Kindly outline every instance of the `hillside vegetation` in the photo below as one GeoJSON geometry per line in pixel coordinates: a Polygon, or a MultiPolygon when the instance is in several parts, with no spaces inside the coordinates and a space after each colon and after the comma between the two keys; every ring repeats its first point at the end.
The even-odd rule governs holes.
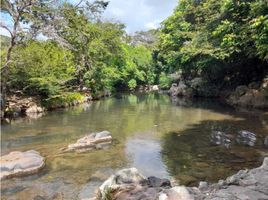
{"type": "Polygon", "coordinates": [[[266,0],[180,0],[172,15],[162,22],[161,28],[157,30],[141,31],[131,36],[126,33],[124,24],[104,21],[100,17],[109,2],[101,1],[88,2],[79,7],[69,3],[51,4],[36,0],[34,6],[18,0],[14,3],[7,1],[1,1],[2,8],[1,12],[6,14],[19,13],[18,21],[14,25],[16,33],[10,38],[1,36],[2,97],[4,98],[6,93],[11,93],[18,90],[27,95],[38,95],[45,99],[51,99],[69,92],[87,90],[94,96],[100,96],[104,91],[133,90],[139,85],[158,84],[164,89],[169,89],[173,81],[172,75],[180,74],[184,79],[192,79],[196,77],[202,77],[209,88],[226,89],[232,89],[239,85],[248,84],[253,81],[260,82],[267,76],[268,68],[268,6],[266,0]],[[29,32],[19,32],[17,23],[30,23],[29,32]],[[20,8],[25,12],[18,12],[20,8]],[[14,9],[11,13],[9,9],[14,9]],[[55,13],[55,7],[58,9],[55,13]]]}
{"type": "Polygon", "coordinates": [[[155,52],[157,67],[162,72],[168,74],[180,71],[186,78],[201,76],[210,84],[216,85],[217,87],[232,88],[241,84],[247,84],[253,81],[260,81],[267,75],[268,65],[268,3],[264,0],[190,0],[180,0],[172,15],[163,22],[160,32],[160,43],[158,51],[155,52]]]}

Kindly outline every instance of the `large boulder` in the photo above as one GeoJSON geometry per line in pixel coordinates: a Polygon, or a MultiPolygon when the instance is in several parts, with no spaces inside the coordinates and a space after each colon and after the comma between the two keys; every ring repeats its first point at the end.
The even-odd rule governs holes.
{"type": "Polygon", "coordinates": [[[249,84],[249,87],[248,87],[244,85],[242,86],[238,86],[235,91],[231,93],[231,94],[227,99],[227,103],[234,106],[246,107],[263,108],[268,108],[268,86],[267,88],[268,82],[265,78],[264,80],[261,85],[262,86],[259,86],[260,84],[254,82],[249,84]]]}
{"type": "Polygon", "coordinates": [[[36,173],[45,166],[45,162],[43,157],[36,151],[32,150],[24,152],[15,151],[3,156],[1,156],[0,165],[1,172],[0,179],[10,178],[10,177],[27,175],[36,173]]]}
{"type": "Polygon", "coordinates": [[[201,77],[197,77],[193,79],[190,81],[190,87],[194,89],[198,89],[198,88],[202,87],[203,83],[204,85],[204,81],[201,77]]]}
{"type": "Polygon", "coordinates": [[[170,96],[174,97],[178,96],[182,96],[186,95],[187,91],[188,87],[189,88],[184,81],[181,80],[179,83],[180,84],[173,83],[171,87],[168,92],[170,96]]]}
{"type": "Polygon", "coordinates": [[[105,198],[111,190],[112,191],[118,190],[120,188],[121,191],[130,187],[136,187],[136,185],[138,185],[143,184],[146,180],[146,178],[141,174],[140,174],[136,168],[130,168],[128,169],[123,169],[119,171],[115,174],[111,176],[101,185],[99,189],[100,193],[99,194],[101,199],[105,199],[105,198]]]}
{"type": "Polygon", "coordinates": [[[44,111],[44,109],[42,107],[38,106],[35,104],[33,105],[32,105],[28,108],[27,108],[25,112],[27,113],[25,114],[32,113],[43,113],[44,111]]]}
{"type": "Polygon", "coordinates": [[[215,184],[209,184],[205,182],[200,182],[199,188],[195,187],[175,186],[171,187],[166,179],[161,179],[154,177],[145,178],[144,176],[139,173],[137,169],[133,168],[120,170],[120,171],[113,175],[107,180],[103,184],[99,189],[99,193],[96,199],[105,200],[103,199],[126,200],[194,200],[192,199],[201,200],[242,200],[251,200],[268,199],[268,157],[264,159],[262,166],[251,170],[241,170],[237,173],[229,177],[225,180],[221,180],[215,184]]]}
{"type": "Polygon", "coordinates": [[[70,151],[84,152],[96,149],[105,149],[109,147],[112,143],[112,137],[110,132],[106,131],[101,131],[103,132],[93,133],[92,133],[81,138],[77,140],[77,142],[73,144],[68,145],[68,147],[61,150],[64,152],[72,152],[70,151]]]}
{"type": "Polygon", "coordinates": [[[178,85],[178,95],[180,96],[184,96],[188,87],[184,81],[180,81],[178,85]]]}
{"type": "Polygon", "coordinates": [[[178,89],[178,85],[175,83],[173,83],[171,87],[168,92],[168,93],[171,97],[175,97],[178,96],[179,93],[178,89]]]}
{"type": "Polygon", "coordinates": [[[225,180],[218,181],[220,182],[212,185],[205,191],[206,195],[205,200],[223,200],[227,199],[234,200],[253,200],[268,199],[268,157],[265,157],[262,166],[251,170],[241,170],[237,173],[229,177],[225,180]]]}
{"type": "Polygon", "coordinates": [[[114,175],[113,175],[100,186],[97,200],[98,199],[102,199],[127,200],[125,199],[132,200],[139,200],[143,199],[150,200],[192,200],[193,198],[188,191],[186,187],[182,186],[177,186],[172,188],[169,179],[162,179],[155,177],[149,177],[147,178],[140,174],[136,168],[130,168],[128,169],[124,169],[119,171],[114,175]]]}

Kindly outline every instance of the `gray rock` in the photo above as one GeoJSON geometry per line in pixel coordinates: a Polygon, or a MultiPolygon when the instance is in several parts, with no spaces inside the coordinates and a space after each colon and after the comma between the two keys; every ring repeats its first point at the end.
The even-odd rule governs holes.
{"type": "Polygon", "coordinates": [[[168,94],[169,92],[169,95],[173,97],[178,96],[182,96],[186,95],[187,91],[187,87],[188,88],[184,81],[181,80],[178,85],[175,83],[172,84],[171,89],[170,87],[168,94]]]}
{"type": "Polygon", "coordinates": [[[260,87],[260,83],[255,82],[251,82],[248,86],[248,88],[253,89],[258,89],[260,87]]]}
{"type": "Polygon", "coordinates": [[[44,112],[44,109],[43,108],[36,105],[34,105],[30,106],[30,107],[26,109],[26,114],[29,113],[40,113],[44,112]]]}
{"type": "Polygon", "coordinates": [[[190,86],[195,89],[202,87],[204,81],[203,80],[201,77],[197,77],[193,79],[190,81],[190,86]]]}
{"type": "Polygon", "coordinates": [[[237,95],[237,96],[241,96],[245,94],[248,90],[248,87],[244,85],[240,85],[242,86],[238,86],[235,91],[237,95]]]}
{"type": "Polygon", "coordinates": [[[171,97],[175,97],[178,96],[179,93],[177,84],[175,83],[174,82],[168,92],[168,93],[171,97]]]}
{"type": "Polygon", "coordinates": [[[268,199],[268,157],[266,157],[263,162],[261,167],[250,170],[242,170],[235,174],[227,178],[224,182],[225,187],[217,187],[218,184],[212,185],[209,192],[205,191],[208,194],[205,200],[223,200],[227,199],[240,200],[253,200],[268,199]]]}
{"type": "Polygon", "coordinates": [[[110,132],[106,131],[101,131],[103,132],[93,133],[92,133],[81,138],[76,141],[78,142],[68,145],[68,147],[67,148],[63,148],[62,151],[65,152],[77,151],[78,152],[84,152],[93,150],[98,149],[106,149],[111,146],[112,142],[112,137],[110,132]]]}
{"type": "Polygon", "coordinates": [[[210,136],[210,142],[214,145],[227,147],[228,148],[230,146],[231,142],[230,136],[223,132],[219,131],[212,131],[211,135],[210,136]]]}
{"type": "Polygon", "coordinates": [[[159,86],[157,85],[153,85],[152,87],[152,91],[159,91],[159,86]]]}
{"type": "Polygon", "coordinates": [[[107,131],[104,131],[96,133],[95,138],[95,139],[99,139],[105,137],[111,136],[111,133],[107,131]]]}
{"type": "MultiPolygon", "coordinates": [[[[105,199],[105,195],[111,190],[116,190],[121,187],[124,187],[126,183],[127,184],[131,184],[138,185],[147,180],[146,179],[142,174],[140,174],[136,168],[130,168],[128,169],[123,169],[119,171],[114,175],[113,175],[102,184],[99,189],[100,191],[100,197],[101,199],[105,199]]],[[[122,188],[121,188],[122,190],[124,189],[122,188]]]]}
{"type": "Polygon", "coordinates": [[[267,148],[268,146],[268,136],[266,136],[264,140],[264,144],[267,148]]]}
{"type": "Polygon", "coordinates": [[[174,187],[166,191],[167,196],[168,196],[167,200],[194,200],[193,196],[191,195],[185,186],[178,186],[174,187]]]}
{"type": "Polygon", "coordinates": [[[104,182],[99,189],[99,196],[95,199],[134,200],[194,200],[192,199],[201,200],[255,200],[268,199],[268,157],[265,158],[261,167],[250,170],[242,170],[224,180],[222,180],[215,184],[210,185],[206,182],[200,181],[199,188],[193,187],[187,188],[183,186],[178,186],[170,188],[160,186],[163,179],[159,179],[155,177],[149,177],[148,180],[134,168],[121,170],[104,182]]]}
{"type": "Polygon", "coordinates": [[[200,181],[199,184],[198,189],[201,190],[206,190],[208,187],[208,183],[204,181],[200,181]]]}
{"type": "Polygon", "coordinates": [[[261,88],[263,89],[267,89],[268,87],[268,78],[266,78],[262,81],[261,88]]]}
{"type": "Polygon", "coordinates": [[[250,146],[254,146],[257,139],[255,134],[251,132],[244,130],[241,131],[240,132],[239,130],[238,135],[236,139],[236,142],[239,144],[250,146]]]}
{"type": "Polygon", "coordinates": [[[36,173],[41,169],[43,168],[45,164],[44,159],[37,151],[31,150],[30,151],[22,152],[16,151],[12,152],[7,155],[3,156],[1,156],[1,162],[0,160],[1,168],[1,174],[0,179],[10,178],[10,177],[26,175],[36,173]]]}
{"type": "Polygon", "coordinates": [[[150,177],[148,177],[148,185],[151,187],[171,187],[171,184],[169,180],[167,179],[162,179],[152,176],[150,177]]]}

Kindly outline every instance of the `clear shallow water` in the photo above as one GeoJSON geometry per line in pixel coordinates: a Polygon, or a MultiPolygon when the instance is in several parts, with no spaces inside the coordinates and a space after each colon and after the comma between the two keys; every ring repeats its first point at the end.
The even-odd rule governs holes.
{"type": "Polygon", "coordinates": [[[146,176],[154,175],[160,177],[174,178],[182,184],[193,185],[197,184],[201,179],[212,182],[224,178],[242,168],[250,168],[258,166],[263,158],[268,152],[263,145],[264,138],[268,133],[268,112],[240,112],[219,104],[217,100],[211,101],[200,100],[192,101],[180,99],[172,100],[167,95],[148,94],[146,95],[124,95],[121,99],[111,98],[64,110],[53,111],[42,117],[37,119],[22,118],[12,121],[11,125],[5,125],[1,127],[2,131],[1,145],[2,155],[15,150],[22,151],[32,149],[39,151],[46,159],[46,168],[37,175],[7,180],[2,181],[1,199],[17,199],[21,200],[38,199],[50,199],[57,196],[61,196],[65,199],[81,199],[92,196],[96,188],[116,170],[127,167],[135,167],[146,176]],[[72,153],[60,154],[59,149],[68,145],[89,132],[107,130],[111,132],[114,138],[113,146],[106,150],[102,150],[86,153],[72,153]],[[224,131],[235,136],[239,130],[248,130],[257,134],[257,141],[255,147],[248,147],[235,145],[228,149],[224,147],[210,145],[210,133],[214,130],[224,131]]]}

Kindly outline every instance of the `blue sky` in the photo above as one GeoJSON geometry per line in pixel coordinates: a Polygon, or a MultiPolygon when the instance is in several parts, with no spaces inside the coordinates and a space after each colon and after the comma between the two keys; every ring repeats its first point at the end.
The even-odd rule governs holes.
{"type": "MultiPolygon", "coordinates": [[[[109,0],[110,2],[108,6],[103,15],[104,19],[112,20],[112,21],[124,23],[126,25],[126,29],[128,33],[133,33],[136,31],[144,30],[148,30],[153,28],[157,28],[159,26],[160,22],[172,14],[173,10],[177,4],[179,0],[109,0]]],[[[1,20],[8,22],[8,17],[1,15],[1,20]]],[[[0,32],[4,35],[8,35],[8,32],[0,28],[0,32]]],[[[80,0],[68,0],[75,4],[80,0]]]]}
{"type": "Polygon", "coordinates": [[[160,22],[166,18],[171,15],[173,10],[177,4],[178,0],[110,0],[108,7],[104,13],[104,17],[108,19],[112,19],[115,21],[119,21],[125,24],[129,33],[141,30],[146,30],[158,27],[160,22]]]}

